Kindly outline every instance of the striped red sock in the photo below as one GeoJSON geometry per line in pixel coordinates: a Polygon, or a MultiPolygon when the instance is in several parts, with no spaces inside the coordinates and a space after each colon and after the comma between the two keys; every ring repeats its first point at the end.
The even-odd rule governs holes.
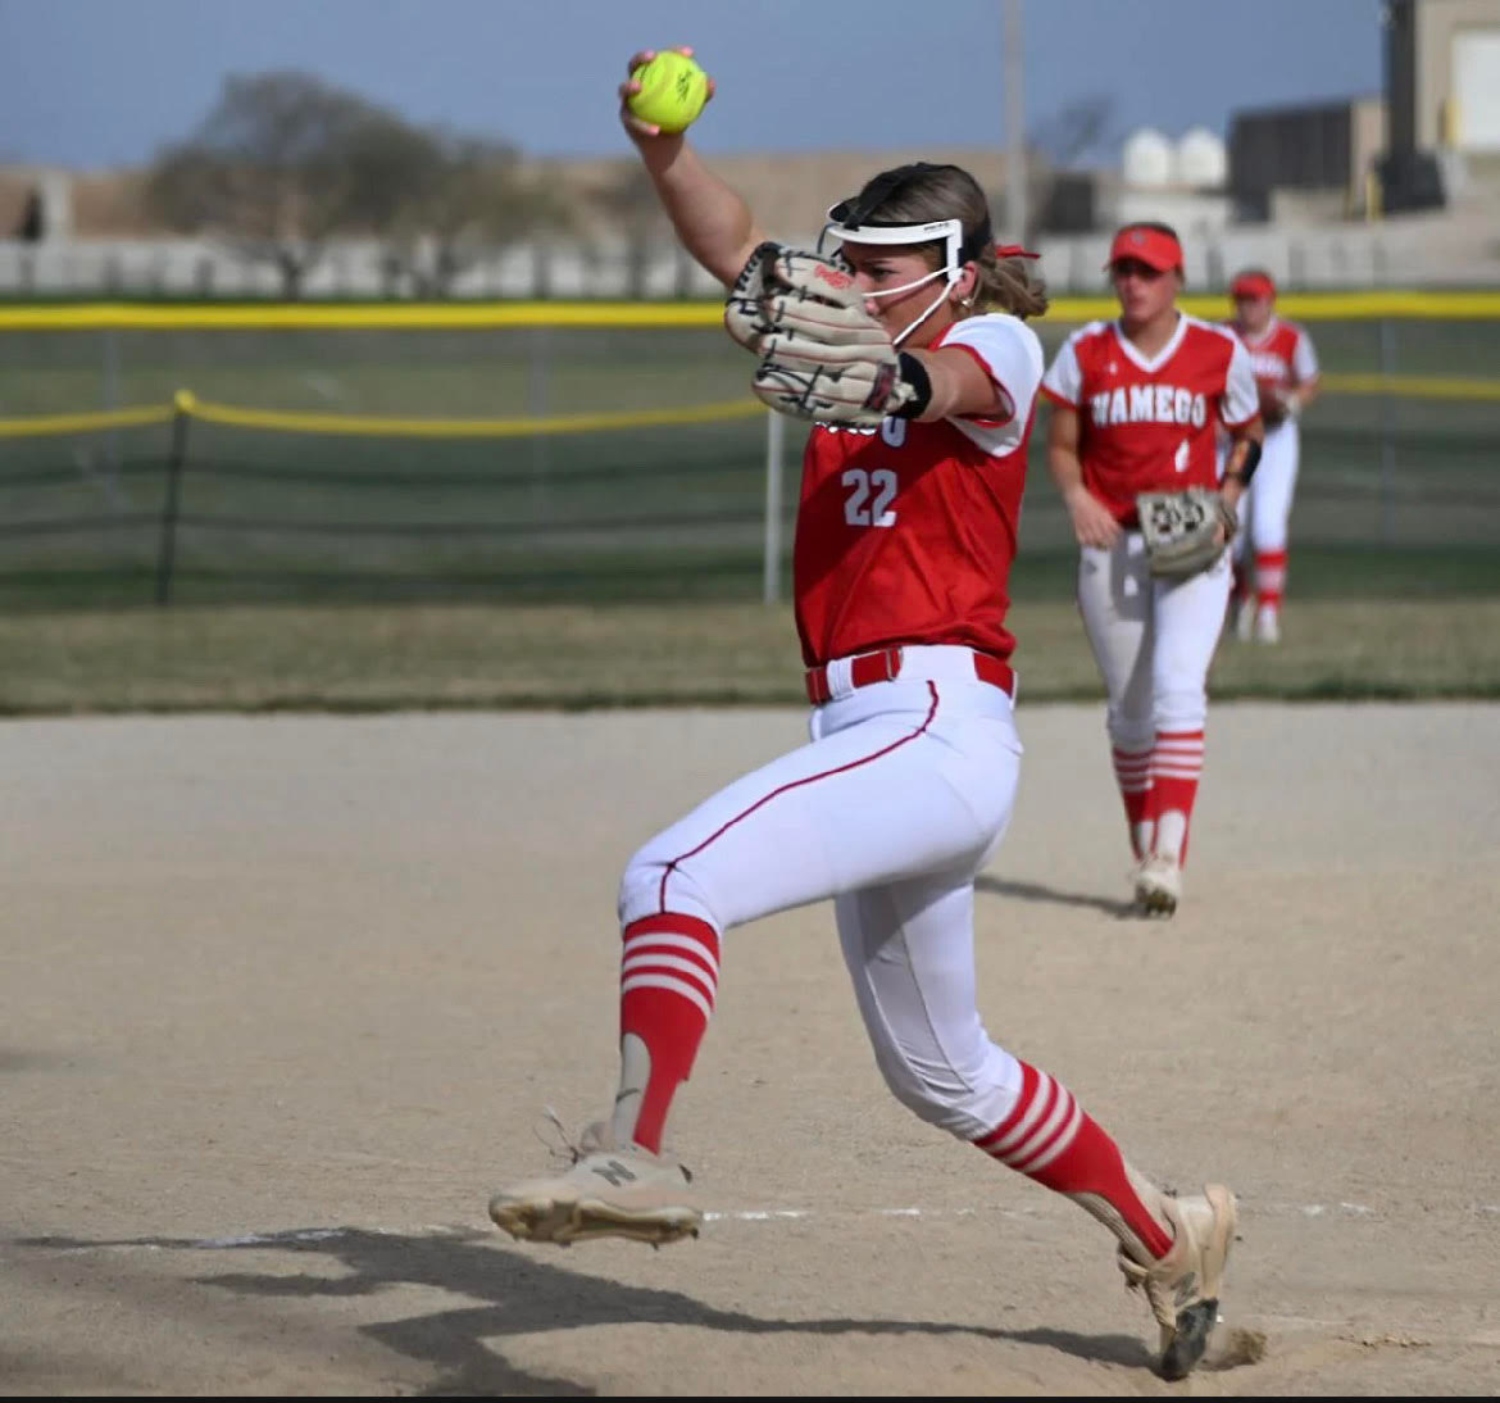
{"type": "Polygon", "coordinates": [[[1152,779],[1156,825],[1156,852],[1175,856],[1180,864],[1186,861],[1191,818],[1203,766],[1204,750],[1204,730],[1158,733],[1152,760],[1152,779]]]}
{"type": "Polygon", "coordinates": [[[1133,851],[1138,859],[1143,857],[1151,846],[1151,826],[1149,816],[1149,807],[1151,783],[1151,749],[1132,751],[1114,745],[1112,752],[1114,771],[1123,802],[1133,851]]]}
{"type": "Polygon", "coordinates": [[[1279,611],[1285,593],[1288,553],[1285,549],[1276,551],[1257,551],[1255,557],[1255,592],[1259,608],[1279,611]]]}
{"type": "Polygon", "coordinates": [[[1084,1205],[1113,1227],[1116,1221],[1155,1258],[1163,1257],[1172,1247],[1172,1235],[1151,1213],[1133,1185],[1120,1150],[1111,1137],[1083,1111],[1070,1092],[1053,1078],[1022,1062],[1022,1091],[1011,1114],[996,1128],[973,1142],[985,1153],[1055,1192],[1084,1201],[1084,1205]],[[1089,1200],[1099,1200],[1106,1208],[1098,1211],[1089,1200]]]}
{"type": "Polygon", "coordinates": [[[719,963],[719,936],[712,926],[694,917],[665,913],[632,922],[622,934],[620,1041],[632,1036],[642,1043],[650,1059],[644,1086],[622,1085],[621,1092],[640,1091],[640,1098],[629,1140],[659,1154],[671,1103],[681,1082],[687,1081],[715,1005],[719,963]]]}

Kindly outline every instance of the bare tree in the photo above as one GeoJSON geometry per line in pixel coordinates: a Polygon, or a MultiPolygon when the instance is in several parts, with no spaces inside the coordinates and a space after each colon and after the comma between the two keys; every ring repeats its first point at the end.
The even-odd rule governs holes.
{"type": "Polygon", "coordinates": [[[427,145],[425,158],[413,162],[401,186],[402,198],[387,226],[390,265],[408,279],[417,295],[426,297],[448,296],[455,279],[481,258],[529,235],[572,228],[575,218],[571,203],[552,186],[526,174],[518,150],[503,141],[466,136],[439,129],[415,134],[427,145]]]}
{"type": "Polygon", "coordinates": [[[650,176],[638,162],[631,162],[594,193],[594,200],[625,242],[629,296],[643,297],[646,276],[653,250],[660,248],[675,248],[671,230],[650,176]]]}
{"type": "Polygon", "coordinates": [[[570,215],[566,202],[549,188],[526,178],[516,149],[501,141],[415,127],[397,114],[303,72],[276,72],[228,79],[215,107],[190,138],[163,151],[149,173],[146,199],[171,228],[215,237],[253,261],[271,262],[280,270],[284,296],[299,297],[307,275],[333,239],[361,236],[383,240],[388,281],[428,296],[446,295],[455,279],[473,260],[530,232],[567,225],[570,215]]]}
{"type": "Polygon", "coordinates": [[[382,140],[403,128],[400,119],[359,97],[305,73],[292,71],[229,77],[215,107],[190,138],[163,151],[150,170],[146,195],[151,208],[174,229],[217,236],[250,260],[272,262],[281,272],[285,296],[298,297],[306,276],[331,237],[369,231],[372,207],[378,203],[368,186],[368,173],[354,156],[379,149],[382,140]]]}
{"type": "Polygon", "coordinates": [[[1111,147],[1119,138],[1114,97],[1095,93],[1066,104],[1029,134],[1029,208],[1033,213],[1030,234],[1047,227],[1069,226],[1072,218],[1065,207],[1073,202],[1068,196],[1079,189],[1081,162],[1111,147]]]}

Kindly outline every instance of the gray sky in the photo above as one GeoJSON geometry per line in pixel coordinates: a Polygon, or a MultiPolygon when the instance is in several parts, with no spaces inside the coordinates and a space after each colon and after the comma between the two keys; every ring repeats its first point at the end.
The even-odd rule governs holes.
{"type": "MultiPolygon", "coordinates": [[[[614,88],[632,51],[691,43],[720,89],[693,136],[704,152],[855,150],[1004,144],[1002,0],[600,0],[0,0],[0,160],[96,169],[145,163],[160,145],[186,136],[213,105],[226,75],[299,67],[397,110],[412,120],[510,140],[532,156],[623,155],[628,150],[615,118],[614,88]]],[[[1225,135],[1234,110],[1377,93],[1383,80],[1379,0],[1023,0],[1027,127],[1036,129],[1072,102],[1103,94],[1112,100],[1117,136],[1149,124],[1174,137],[1196,124],[1225,135]]]]}

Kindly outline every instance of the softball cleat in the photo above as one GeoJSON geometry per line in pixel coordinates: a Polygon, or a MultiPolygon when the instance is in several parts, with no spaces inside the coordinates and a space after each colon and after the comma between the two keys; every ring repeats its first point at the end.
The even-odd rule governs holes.
{"type": "Polygon", "coordinates": [[[1135,878],[1135,902],[1144,913],[1154,916],[1171,917],[1175,912],[1182,893],[1182,877],[1180,865],[1176,859],[1167,855],[1153,854],[1145,859],[1137,870],[1135,878]]]}
{"type": "Polygon", "coordinates": [[[1202,1195],[1163,1198],[1164,1210],[1175,1234],[1173,1246],[1165,1256],[1149,1266],[1141,1266],[1121,1250],[1116,1259],[1130,1289],[1144,1291],[1160,1329],[1159,1374],[1171,1381],[1186,1378],[1203,1358],[1218,1318],[1223,1273],[1237,1227],[1237,1204],[1234,1194],[1223,1185],[1209,1184],[1202,1195]]]}
{"type": "Polygon", "coordinates": [[[692,1174],[676,1161],[636,1147],[612,1148],[607,1126],[600,1123],[585,1131],[578,1146],[570,1149],[574,1163],[557,1176],[526,1181],[494,1194],[488,1204],[491,1221],[518,1240],[563,1245],[611,1236],[660,1245],[698,1236],[703,1215],[689,1190],[692,1174]]]}

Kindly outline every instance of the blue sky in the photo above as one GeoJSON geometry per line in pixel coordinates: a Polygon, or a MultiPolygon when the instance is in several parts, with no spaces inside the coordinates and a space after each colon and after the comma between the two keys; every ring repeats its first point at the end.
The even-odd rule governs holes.
{"type": "MultiPolygon", "coordinates": [[[[0,160],[94,169],[143,164],[163,144],[184,137],[213,105],[226,75],[292,68],[307,70],[422,122],[508,139],[533,156],[607,156],[629,151],[615,120],[615,88],[632,51],[693,44],[720,91],[694,133],[704,152],[853,151],[1004,144],[1003,0],[862,0],[832,5],[806,0],[58,0],[0,0],[0,160]]],[[[1379,0],[1023,0],[1024,93],[1028,127],[1035,130],[1071,103],[1108,97],[1117,137],[1146,124],[1175,136],[1198,124],[1225,135],[1234,110],[1377,93],[1383,80],[1379,0]]]]}

